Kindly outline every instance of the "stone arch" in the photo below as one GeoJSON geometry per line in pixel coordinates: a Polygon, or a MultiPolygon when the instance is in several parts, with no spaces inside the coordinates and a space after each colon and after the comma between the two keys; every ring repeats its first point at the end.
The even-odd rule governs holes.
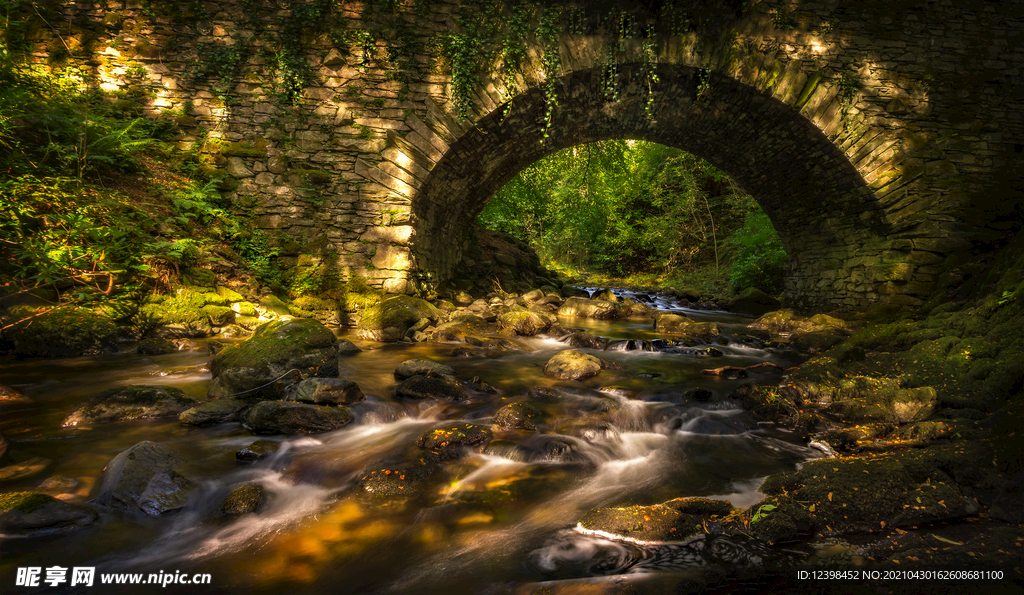
{"type": "Polygon", "coordinates": [[[427,281],[442,282],[455,273],[463,246],[460,241],[487,200],[525,166],[557,150],[578,144],[614,138],[642,139],[676,147],[701,156],[728,173],[764,207],[791,256],[787,288],[797,300],[811,300],[817,291],[825,302],[855,292],[818,282],[840,262],[849,267],[850,245],[858,246],[855,257],[881,256],[892,228],[885,222],[862,174],[820,129],[788,105],[734,79],[714,75],[707,91],[697,98],[699,68],[663,64],[657,69],[662,84],[649,115],[645,110],[647,91],[640,64],[619,65],[622,91],[618,102],[606,101],[601,90],[601,72],[597,69],[576,71],[562,78],[564,100],[547,131],[539,124],[546,105],[538,88],[514,98],[508,116],[497,108],[458,138],[430,171],[411,199],[416,239],[411,258],[427,281]]]}
{"type": "Polygon", "coordinates": [[[474,126],[459,122],[435,104],[426,119],[407,119],[413,131],[403,138],[393,133],[383,161],[372,169],[364,165],[365,175],[393,189],[397,199],[413,211],[407,248],[386,247],[377,255],[382,268],[402,269],[388,288],[401,291],[405,278],[432,287],[450,279],[457,269],[467,231],[488,198],[525,166],[563,147],[612,138],[636,138],[673,146],[701,156],[732,176],[767,211],[790,255],[786,289],[793,303],[806,306],[859,306],[899,292],[891,284],[895,267],[884,261],[892,258],[893,228],[870,181],[878,179],[894,144],[883,134],[853,136],[846,130],[835,89],[801,73],[747,72],[753,83],[686,64],[661,62],[656,68],[659,79],[650,113],[646,111],[649,87],[640,62],[619,64],[619,101],[606,101],[602,89],[602,68],[583,63],[560,78],[561,103],[547,131],[541,124],[546,102],[537,82],[511,100],[510,109],[500,101],[503,92],[486,80],[476,103],[481,116],[474,126]],[[707,91],[697,92],[701,76],[711,84],[707,91]]]}

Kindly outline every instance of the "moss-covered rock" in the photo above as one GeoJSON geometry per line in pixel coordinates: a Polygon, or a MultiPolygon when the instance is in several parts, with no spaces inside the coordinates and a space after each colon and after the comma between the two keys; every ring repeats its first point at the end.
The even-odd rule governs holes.
{"type": "Polygon", "coordinates": [[[208,319],[212,326],[225,326],[232,323],[234,318],[234,312],[232,308],[224,306],[210,305],[202,307],[201,311],[208,319]]]}
{"type": "Polygon", "coordinates": [[[315,319],[325,324],[339,325],[343,323],[343,312],[338,302],[334,299],[309,296],[301,296],[294,299],[288,307],[291,314],[295,316],[315,319]]]}
{"type": "Polygon", "coordinates": [[[270,322],[260,326],[248,340],[243,343],[225,348],[213,358],[210,368],[213,379],[207,392],[211,399],[237,397],[247,401],[282,398],[286,387],[301,376],[334,378],[338,375],[337,339],[331,331],[315,320],[298,319],[270,322]]]}
{"type": "Polygon", "coordinates": [[[396,464],[383,466],[369,470],[362,475],[358,483],[359,487],[370,495],[378,497],[412,497],[420,494],[429,478],[439,470],[439,466],[422,460],[414,462],[396,462],[396,464]]]}
{"type": "Polygon", "coordinates": [[[198,426],[213,425],[237,420],[239,414],[246,405],[244,401],[233,399],[215,399],[200,404],[184,411],[179,416],[179,420],[183,425],[198,426]]]}
{"type": "Polygon", "coordinates": [[[565,350],[552,357],[544,366],[544,372],[546,376],[567,380],[583,380],[598,375],[603,367],[602,362],[599,358],[573,350],[565,350]]]}
{"type": "Polygon", "coordinates": [[[720,330],[717,324],[713,322],[695,322],[684,316],[676,314],[665,314],[659,313],[654,315],[654,330],[664,333],[683,335],[694,337],[704,342],[708,342],[720,335],[720,330]]]}
{"type": "Polygon", "coordinates": [[[301,403],[277,401],[261,401],[246,411],[242,416],[243,426],[256,434],[308,434],[335,430],[351,422],[353,418],[346,406],[320,406],[301,403]]]}
{"type": "Polygon", "coordinates": [[[533,336],[548,329],[553,322],[545,317],[535,312],[525,311],[510,311],[502,314],[497,318],[500,326],[505,329],[510,329],[514,331],[516,335],[523,336],[533,336]]]}
{"type": "Polygon", "coordinates": [[[619,305],[613,302],[605,300],[592,300],[580,297],[570,297],[562,303],[557,312],[558,316],[578,317],[596,319],[615,319],[620,317],[620,309],[619,305]]]}
{"type": "Polygon", "coordinates": [[[799,316],[794,311],[787,309],[770,311],[748,325],[752,329],[767,331],[772,334],[797,333],[811,333],[823,331],[830,331],[839,332],[846,328],[846,324],[843,320],[822,314],[818,314],[810,317],[799,316]]]}
{"type": "Polygon", "coordinates": [[[63,533],[91,524],[97,519],[96,513],[87,507],[62,501],[45,494],[30,492],[0,493],[0,535],[11,537],[23,537],[63,533]]]}
{"type": "Polygon", "coordinates": [[[219,512],[223,515],[238,515],[247,513],[256,512],[266,503],[266,495],[263,486],[259,484],[246,484],[233,489],[221,504],[219,512]]]}
{"type": "Polygon", "coordinates": [[[255,305],[247,301],[241,301],[243,302],[232,303],[231,308],[234,312],[240,316],[251,317],[257,317],[257,311],[255,305]]]}
{"type": "Polygon", "coordinates": [[[877,532],[886,528],[905,526],[964,517],[977,512],[977,506],[962,495],[956,481],[968,483],[976,481],[978,458],[985,446],[961,443],[957,445],[853,458],[813,460],[798,471],[769,477],[760,488],[763,493],[779,497],[783,501],[803,504],[812,516],[817,527],[825,533],[877,532]]]}
{"type": "Polygon", "coordinates": [[[15,354],[26,357],[65,357],[116,352],[120,332],[116,324],[110,319],[83,309],[62,309],[36,316],[27,321],[21,322],[4,331],[7,339],[13,342],[15,354]]]}
{"type": "Polygon", "coordinates": [[[522,401],[518,401],[509,404],[499,409],[494,416],[494,423],[499,426],[512,429],[520,429],[533,431],[537,429],[537,424],[543,422],[546,417],[544,413],[528,402],[522,401]]]}
{"type": "Polygon", "coordinates": [[[273,295],[266,295],[261,298],[257,307],[257,311],[262,316],[270,318],[277,318],[291,316],[288,305],[281,299],[273,295]]]}
{"type": "Polygon", "coordinates": [[[381,341],[394,341],[402,339],[410,328],[420,320],[426,318],[432,323],[436,323],[441,316],[441,312],[427,301],[409,296],[402,295],[388,298],[365,311],[361,317],[358,325],[360,338],[381,341]]]}
{"type": "Polygon", "coordinates": [[[276,452],[280,449],[280,443],[267,440],[257,440],[236,452],[236,459],[240,461],[251,462],[260,460],[276,452]]]}
{"type": "Polygon", "coordinates": [[[753,287],[750,287],[743,290],[740,294],[729,300],[727,307],[729,311],[754,316],[758,316],[762,314],[777,309],[780,305],[780,301],[761,290],[753,287]]]}
{"type": "Polygon", "coordinates": [[[120,453],[106,465],[101,489],[94,502],[102,506],[125,509],[139,509],[150,515],[157,515],[183,508],[187,504],[189,493],[194,486],[190,480],[175,471],[175,467],[186,461],[180,452],[164,445],[148,441],[143,441],[120,453]]]}
{"type": "Polygon", "coordinates": [[[170,340],[163,338],[147,338],[139,341],[136,350],[139,354],[148,355],[159,355],[171,353],[178,351],[177,346],[170,340]]]}
{"type": "Polygon", "coordinates": [[[419,400],[426,399],[434,399],[458,402],[468,400],[470,396],[459,382],[451,378],[420,375],[414,375],[404,380],[395,390],[395,397],[419,400]]]}
{"type": "Polygon", "coordinates": [[[416,375],[433,376],[455,378],[455,370],[449,366],[433,360],[424,358],[417,358],[404,361],[398,366],[394,372],[395,379],[399,380],[403,380],[416,375]]]}
{"type": "Polygon", "coordinates": [[[139,419],[145,419],[165,417],[176,417],[184,411],[199,404],[197,400],[187,396],[180,389],[168,386],[131,385],[111,389],[94,396],[74,409],[64,420],[62,427],[75,427],[88,424],[139,419]]]}
{"type": "Polygon", "coordinates": [[[597,336],[585,331],[580,331],[571,334],[560,340],[573,348],[583,348],[604,350],[608,346],[609,340],[606,338],[597,336]]]}
{"type": "Polygon", "coordinates": [[[216,286],[216,293],[229,304],[244,301],[244,296],[230,288],[223,286],[216,286]]]}

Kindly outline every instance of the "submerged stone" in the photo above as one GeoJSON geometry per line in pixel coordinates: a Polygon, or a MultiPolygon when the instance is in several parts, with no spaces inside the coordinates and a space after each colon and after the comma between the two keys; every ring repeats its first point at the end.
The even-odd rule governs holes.
{"type": "Polygon", "coordinates": [[[131,385],[111,389],[96,395],[74,409],[62,423],[62,427],[74,427],[84,424],[179,416],[184,411],[199,404],[198,400],[189,397],[180,389],[174,387],[157,385],[131,385]]]}
{"type": "Polygon", "coordinates": [[[266,495],[263,486],[259,484],[246,484],[236,488],[225,498],[220,507],[220,513],[223,515],[238,515],[247,513],[256,512],[266,503],[266,495]]]}
{"type": "Polygon", "coordinates": [[[402,382],[395,390],[395,397],[420,400],[429,398],[434,399],[452,401],[464,401],[469,399],[469,395],[459,382],[449,378],[414,375],[402,382]]]}
{"type": "Polygon", "coordinates": [[[490,429],[479,425],[463,422],[455,422],[426,432],[419,437],[416,444],[421,448],[431,450],[478,445],[490,440],[492,434],[490,429]]]}
{"type": "Polygon", "coordinates": [[[403,380],[416,375],[447,377],[455,377],[455,370],[449,366],[430,359],[420,358],[403,361],[394,372],[394,377],[399,380],[403,380]]]}
{"type": "Polygon", "coordinates": [[[280,449],[280,443],[267,440],[256,440],[246,447],[236,452],[236,459],[241,461],[250,462],[256,461],[266,457],[280,449]]]}
{"type": "Polygon", "coordinates": [[[97,514],[87,507],[62,501],[45,494],[30,492],[0,493],[0,536],[13,537],[26,537],[67,532],[93,523],[97,518],[97,514]]]}

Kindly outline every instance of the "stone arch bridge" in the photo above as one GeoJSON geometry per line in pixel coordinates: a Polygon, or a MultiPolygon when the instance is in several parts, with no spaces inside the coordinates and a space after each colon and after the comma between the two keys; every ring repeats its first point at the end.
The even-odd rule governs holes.
{"type": "Polygon", "coordinates": [[[441,286],[458,275],[469,226],[488,198],[526,165],[563,147],[610,138],[639,138],[677,147],[705,158],[734,178],[769,214],[790,256],[785,292],[794,304],[809,307],[847,307],[879,302],[914,305],[973,272],[972,255],[990,248],[1020,223],[1024,134],[1024,1],[962,3],[949,0],[807,0],[736,2],[578,2],[563,11],[556,85],[559,101],[546,128],[544,44],[530,36],[519,76],[480,75],[468,96],[473,123],[454,115],[450,70],[428,49],[476,7],[472,2],[391,2],[385,15],[368,3],[319,2],[328,27],[294,19],[304,2],[237,0],[214,2],[60,2],[31,37],[37,60],[58,60],[56,36],[71,53],[69,59],[107,90],[124,90],[143,98],[147,113],[175,116],[183,142],[200,145],[234,179],[231,200],[277,236],[285,263],[326,262],[396,293],[441,286]],[[311,76],[282,101],[286,69],[274,61],[276,46],[296,42],[311,76]],[[663,27],[666,13],[682,25],[649,38],[599,29],[610,13],[663,27]],[[406,50],[402,67],[389,52],[389,30],[406,50]],[[609,64],[616,67],[617,100],[607,99],[609,64]],[[586,23],[571,34],[573,18],[586,23]]]}

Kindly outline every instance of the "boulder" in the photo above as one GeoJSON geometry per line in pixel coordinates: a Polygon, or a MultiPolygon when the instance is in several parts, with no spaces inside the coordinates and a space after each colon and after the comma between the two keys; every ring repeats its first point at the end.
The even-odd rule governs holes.
{"type": "Polygon", "coordinates": [[[161,355],[178,351],[177,346],[170,340],[162,338],[146,338],[139,342],[136,349],[137,353],[145,355],[161,355]]]}
{"type": "Polygon", "coordinates": [[[759,289],[752,287],[748,287],[739,294],[729,300],[727,308],[729,311],[752,316],[758,316],[776,309],[782,304],[778,300],[759,289]]]}
{"type": "Polygon", "coordinates": [[[619,302],[620,300],[614,293],[611,289],[605,289],[596,291],[591,297],[592,300],[598,300],[612,302],[619,302]]]}
{"type": "Polygon", "coordinates": [[[119,454],[105,466],[101,491],[94,501],[97,505],[123,509],[139,509],[150,515],[157,515],[183,508],[187,504],[189,491],[194,487],[190,480],[176,472],[174,468],[186,460],[180,452],[164,445],[144,440],[119,454]]]}
{"type": "Polygon", "coordinates": [[[609,301],[584,299],[579,297],[570,297],[564,301],[557,311],[558,316],[571,316],[595,319],[614,319],[619,317],[620,313],[620,309],[617,304],[609,301]]]}
{"type": "Polygon", "coordinates": [[[547,330],[553,322],[535,312],[525,311],[510,311],[498,316],[499,325],[503,328],[513,330],[517,335],[524,336],[532,336],[547,330]]]}
{"type": "Polygon", "coordinates": [[[179,420],[183,425],[198,426],[213,425],[237,420],[239,412],[247,405],[244,401],[233,399],[214,399],[200,404],[179,414],[179,420]]]}
{"type": "Polygon", "coordinates": [[[534,289],[523,294],[522,297],[524,300],[531,303],[539,301],[545,297],[545,295],[543,291],[539,289],[534,289]]]}
{"type": "Polygon", "coordinates": [[[266,503],[266,497],[264,489],[260,484],[246,484],[236,488],[225,498],[220,507],[220,513],[223,515],[238,515],[257,511],[266,503]]]}
{"type": "Polygon", "coordinates": [[[598,375],[603,367],[602,362],[599,358],[573,350],[565,350],[552,357],[544,366],[544,372],[546,376],[567,380],[583,380],[598,375]]]}
{"type": "Polygon", "coordinates": [[[168,386],[130,385],[108,390],[96,395],[74,409],[62,423],[62,427],[74,427],[85,424],[166,417],[177,417],[184,411],[199,404],[198,400],[189,397],[180,389],[168,386]]]}
{"type": "Polygon", "coordinates": [[[240,461],[251,462],[259,460],[264,458],[280,449],[280,443],[267,440],[257,440],[236,452],[236,459],[240,461]]]}
{"type": "Polygon", "coordinates": [[[794,333],[810,333],[822,331],[844,331],[846,323],[842,320],[823,314],[819,314],[808,318],[796,315],[792,310],[784,309],[766,313],[756,320],[748,325],[751,329],[766,331],[771,334],[794,333]]]}
{"type": "Polygon", "coordinates": [[[597,336],[585,331],[582,331],[573,333],[561,340],[573,348],[605,349],[610,341],[606,338],[597,336]]]}
{"type": "Polygon", "coordinates": [[[455,378],[455,373],[454,369],[447,365],[428,359],[419,358],[403,361],[394,372],[395,379],[400,380],[404,380],[410,377],[417,375],[449,377],[455,378]]]}
{"type": "Polygon", "coordinates": [[[256,434],[308,434],[335,430],[351,422],[353,417],[345,406],[326,407],[301,403],[277,401],[261,401],[243,414],[242,419],[243,426],[256,434]]]}
{"type": "Polygon", "coordinates": [[[335,378],[307,378],[288,388],[286,400],[323,405],[350,405],[362,401],[365,397],[358,385],[351,380],[335,378]]]}
{"type": "Polygon", "coordinates": [[[388,298],[365,311],[360,319],[358,326],[360,338],[378,341],[396,341],[402,339],[410,328],[420,320],[426,318],[432,323],[436,323],[442,315],[440,311],[428,302],[419,298],[403,295],[388,298]]]}
{"type": "Polygon", "coordinates": [[[458,381],[449,378],[419,375],[414,375],[404,380],[395,390],[396,397],[420,400],[429,398],[450,401],[464,401],[469,399],[469,395],[458,381]]]}
{"type": "Polygon", "coordinates": [[[224,349],[213,358],[210,368],[213,379],[208,388],[208,395],[211,399],[237,397],[250,402],[268,399],[281,399],[286,389],[300,375],[307,377],[337,377],[338,371],[337,339],[331,331],[318,321],[307,319],[296,319],[269,322],[259,327],[247,341],[224,349]]]}
{"type": "Polygon", "coordinates": [[[790,343],[793,347],[799,350],[814,353],[822,352],[842,342],[849,334],[841,329],[830,328],[821,330],[802,333],[794,333],[791,338],[790,343]]]}
{"type": "Polygon", "coordinates": [[[11,537],[26,537],[67,532],[90,524],[97,519],[97,515],[93,510],[81,505],[64,502],[46,494],[30,492],[0,493],[0,536],[11,537]]]}
{"type": "Polygon", "coordinates": [[[482,317],[471,314],[460,314],[453,317],[447,322],[439,324],[432,333],[432,340],[440,342],[451,341],[462,341],[468,336],[476,334],[486,334],[494,332],[495,327],[482,317]]]}
{"type": "Polygon", "coordinates": [[[544,418],[544,414],[530,403],[523,401],[519,401],[507,405],[499,409],[494,416],[494,423],[499,426],[512,429],[535,430],[537,429],[536,423],[540,423],[544,418]]]}
{"type": "Polygon", "coordinates": [[[37,316],[27,321],[18,323],[5,331],[6,338],[13,342],[15,355],[26,357],[64,357],[116,352],[120,329],[111,319],[87,310],[62,309],[37,316]]]}
{"type": "Polygon", "coordinates": [[[672,334],[678,334],[696,337],[705,342],[707,342],[719,336],[720,332],[717,324],[713,322],[696,322],[684,316],[676,314],[656,314],[654,318],[654,330],[665,333],[672,334]]]}
{"type": "Polygon", "coordinates": [[[337,349],[339,356],[350,356],[362,352],[361,349],[348,339],[339,339],[337,349]]]}

